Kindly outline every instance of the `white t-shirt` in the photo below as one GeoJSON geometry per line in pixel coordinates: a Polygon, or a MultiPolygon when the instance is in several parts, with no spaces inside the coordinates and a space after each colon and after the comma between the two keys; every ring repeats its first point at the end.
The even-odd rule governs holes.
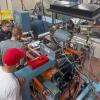
{"type": "Polygon", "coordinates": [[[22,100],[22,98],[20,94],[20,88],[19,83],[16,77],[11,73],[7,73],[3,71],[1,65],[0,67],[0,100],[22,100]]]}

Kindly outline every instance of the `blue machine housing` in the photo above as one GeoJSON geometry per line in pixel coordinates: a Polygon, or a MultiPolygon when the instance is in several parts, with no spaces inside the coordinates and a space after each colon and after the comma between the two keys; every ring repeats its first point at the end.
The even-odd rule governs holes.
{"type": "MultiPolygon", "coordinates": [[[[31,18],[32,22],[31,20],[31,27],[33,27],[36,35],[38,35],[49,31],[52,24],[52,18],[47,16],[43,16],[42,19],[39,19],[38,16],[33,16],[32,14],[31,18]]],[[[59,20],[56,19],[56,20],[57,23],[61,23],[63,21],[59,20]]]]}
{"type": "Polygon", "coordinates": [[[14,19],[15,25],[20,27],[21,28],[23,32],[28,32],[32,29],[31,28],[30,24],[31,26],[30,21],[29,12],[27,11],[21,11],[15,10],[14,13],[14,19]]]}

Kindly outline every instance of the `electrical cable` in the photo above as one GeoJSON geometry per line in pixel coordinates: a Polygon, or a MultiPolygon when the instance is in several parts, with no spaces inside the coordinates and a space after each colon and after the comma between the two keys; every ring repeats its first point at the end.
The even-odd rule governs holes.
{"type": "Polygon", "coordinates": [[[69,98],[70,100],[74,100],[74,99],[71,93],[70,84],[72,84],[71,81],[72,83],[72,79],[69,83],[69,89],[68,87],[69,93],[69,98]]]}
{"type": "Polygon", "coordinates": [[[75,99],[78,94],[80,86],[81,80],[79,73],[78,76],[78,84],[75,91],[73,95],[73,99],[74,97],[75,99]]]}

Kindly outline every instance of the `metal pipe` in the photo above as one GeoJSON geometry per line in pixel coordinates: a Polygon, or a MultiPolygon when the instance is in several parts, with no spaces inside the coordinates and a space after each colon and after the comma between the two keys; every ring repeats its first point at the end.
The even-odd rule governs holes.
{"type": "Polygon", "coordinates": [[[84,97],[88,94],[92,87],[91,88],[90,83],[81,93],[76,99],[77,100],[83,100],[84,97]]]}

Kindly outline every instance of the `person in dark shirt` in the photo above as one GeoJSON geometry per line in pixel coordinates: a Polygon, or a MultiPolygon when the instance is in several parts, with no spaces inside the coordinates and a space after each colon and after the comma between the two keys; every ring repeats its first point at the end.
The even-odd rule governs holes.
{"type": "Polygon", "coordinates": [[[0,36],[0,42],[11,38],[11,22],[6,20],[3,20],[1,23],[0,36]]]}

